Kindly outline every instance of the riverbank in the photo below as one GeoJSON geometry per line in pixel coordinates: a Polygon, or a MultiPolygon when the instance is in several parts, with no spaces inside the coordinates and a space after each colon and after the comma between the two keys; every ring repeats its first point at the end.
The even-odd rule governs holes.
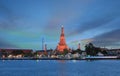
{"type": "Polygon", "coordinates": [[[96,57],[92,57],[78,58],[69,58],[71,59],[65,58],[0,58],[0,60],[120,60],[120,58],[119,58],[116,56],[106,56],[102,57],[94,56],[96,57]]]}

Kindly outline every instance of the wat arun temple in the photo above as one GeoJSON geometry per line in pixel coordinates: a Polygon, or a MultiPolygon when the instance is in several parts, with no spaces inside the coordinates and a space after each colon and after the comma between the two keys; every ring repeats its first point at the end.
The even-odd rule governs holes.
{"type": "Polygon", "coordinates": [[[63,52],[65,48],[66,49],[69,49],[66,43],[64,31],[64,27],[62,25],[61,30],[60,40],[57,46],[57,50],[60,52],[63,52]]]}

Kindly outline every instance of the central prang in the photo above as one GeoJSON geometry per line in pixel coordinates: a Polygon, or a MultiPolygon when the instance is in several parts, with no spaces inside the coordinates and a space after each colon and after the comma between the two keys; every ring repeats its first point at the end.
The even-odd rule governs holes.
{"type": "Polygon", "coordinates": [[[69,49],[66,43],[65,38],[64,31],[64,27],[62,25],[61,30],[60,41],[57,46],[57,51],[62,52],[65,50],[63,49],[69,49]]]}

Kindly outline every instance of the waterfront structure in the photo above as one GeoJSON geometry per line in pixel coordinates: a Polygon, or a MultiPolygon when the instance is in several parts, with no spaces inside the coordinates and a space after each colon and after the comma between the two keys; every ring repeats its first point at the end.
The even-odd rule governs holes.
{"type": "Polygon", "coordinates": [[[78,49],[80,50],[80,42],[78,45],[78,49]]]}
{"type": "Polygon", "coordinates": [[[60,41],[57,46],[57,51],[59,52],[63,52],[65,48],[66,49],[69,49],[67,45],[65,40],[64,27],[62,25],[61,30],[60,41]]]}
{"type": "Polygon", "coordinates": [[[25,56],[30,56],[33,52],[33,50],[31,49],[0,49],[1,55],[2,53],[2,58],[8,57],[9,58],[13,57],[14,58],[19,58],[24,56],[27,57],[25,56]]]}
{"type": "Polygon", "coordinates": [[[46,53],[47,49],[47,44],[45,44],[44,46],[44,50],[46,53]]]}
{"type": "Polygon", "coordinates": [[[46,45],[45,43],[44,48],[45,55],[47,55],[47,43],[46,45]]]}

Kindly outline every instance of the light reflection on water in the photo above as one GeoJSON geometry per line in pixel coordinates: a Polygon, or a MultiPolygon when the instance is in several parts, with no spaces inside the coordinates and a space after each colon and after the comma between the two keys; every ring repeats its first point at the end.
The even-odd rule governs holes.
{"type": "Polygon", "coordinates": [[[0,76],[120,76],[120,61],[118,60],[106,60],[92,61],[88,61],[72,60],[66,60],[68,61],[60,60],[14,60],[10,61],[12,60],[5,61],[7,60],[2,61],[1,59],[0,64],[0,76]]]}

